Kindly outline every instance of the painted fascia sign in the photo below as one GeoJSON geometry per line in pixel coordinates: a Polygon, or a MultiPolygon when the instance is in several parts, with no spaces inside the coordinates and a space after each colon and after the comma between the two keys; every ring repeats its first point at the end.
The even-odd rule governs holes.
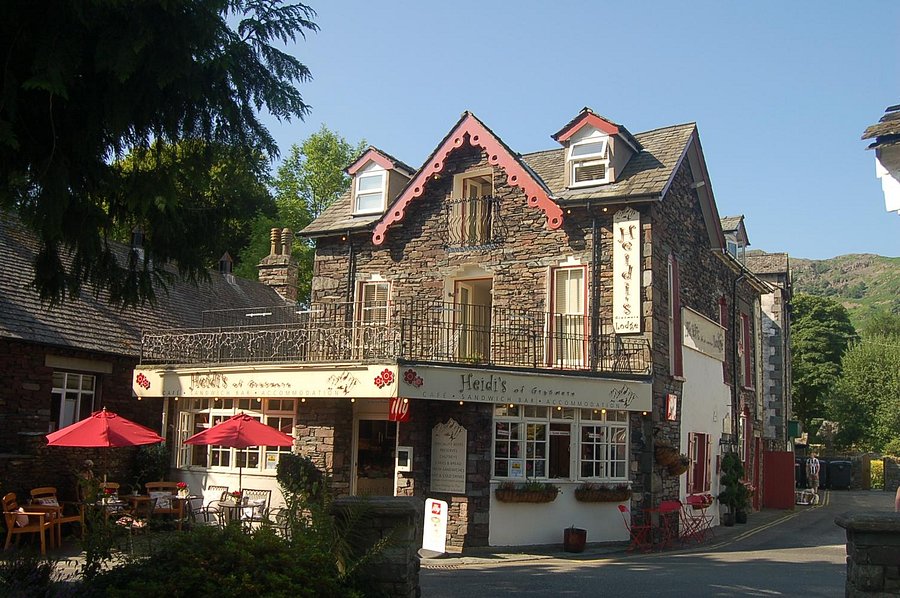
{"type": "Polygon", "coordinates": [[[641,240],[640,214],[631,208],[626,208],[616,212],[613,217],[613,318],[614,332],[618,334],[633,334],[641,332],[641,306],[640,302],[641,280],[640,248],[641,240]]]}
{"type": "Polygon", "coordinates": [[[132,378],[134,394],[139,397],[179,397],[183,398],[204,397],[232,398],[259,397],[348,398],[389,398],[397,396],[397,366],[396,364],[320,369],[253,369],[182,370],[178,371],[166,370],[136,369],[132,378]]]}

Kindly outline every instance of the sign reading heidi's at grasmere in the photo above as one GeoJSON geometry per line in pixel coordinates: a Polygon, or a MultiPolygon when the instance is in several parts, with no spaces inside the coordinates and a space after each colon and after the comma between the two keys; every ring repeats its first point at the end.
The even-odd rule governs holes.
{"type": "Polygon", "coordinates": [[[650,383],[641,381],[512,372],[490,373],[480,370],[439,366],[419,366],[409,370],[402,380],[399,391],[399,397],[490,403],[511,403],[529,405],[541,405],[582,408],[600,408],[642,411],[651,409],[652,388],[650,383]]]}

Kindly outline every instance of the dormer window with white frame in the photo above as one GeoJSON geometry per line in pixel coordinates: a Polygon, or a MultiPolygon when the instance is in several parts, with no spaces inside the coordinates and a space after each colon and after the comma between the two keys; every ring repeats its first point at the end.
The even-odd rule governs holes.
{"type": "Polygon", "coordinates": [[[386,170],[374,162],[370,162],[356,173],[354,180],[354,215],[376,214],[384,211],[386,191],[386,170]]]}
{"type": "Polygon", "coordinates": [[[569,178],[569,187],[578,187],[595,185],[609,182],[609,136],[597,129],[587,128],[584,134],[573,138],[567,151],[567,155],[569,178]]]}

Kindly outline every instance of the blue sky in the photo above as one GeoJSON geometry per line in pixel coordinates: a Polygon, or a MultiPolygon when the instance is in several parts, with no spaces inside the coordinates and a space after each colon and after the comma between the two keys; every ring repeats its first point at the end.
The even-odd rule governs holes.
{"type": "Polygon", "coordinates": [[[418,168],[464,110],[471,110],[519,153],[558,147],[550,137],[586,105],[635,133],[682,122],[697,122],[720,215],[745,214],[751,248],[788,252],[796,257],[821,259],[852,252],[900,256],[900,215],[886,213],[872,153],[859,138],[866,126],[879,120],[885,108],[900,101],[900,1],[698,1],[542,2],[530,1],[379,2],[310,0],[321,30],[289,49],[311,69],[314,79],[300,88],[312,111],[305,121],[282,123],[267,119],[283,153],[325,124],[352,142],[363,139],[418,168]]]}

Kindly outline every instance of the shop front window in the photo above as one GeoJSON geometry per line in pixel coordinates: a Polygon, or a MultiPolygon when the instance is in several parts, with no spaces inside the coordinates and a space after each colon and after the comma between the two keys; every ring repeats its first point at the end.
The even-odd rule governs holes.
{"type": "Polygon", "coordinates": [[[183,400],[182,410],[179,415],[179,429],[177,435],[178,467],[199,466],[237,472],[238,468],[260,471],[266,470],[274,472],[280,455],[290,452],[290,447],[249,447],[245,449],[237,449],[216,445],[186,445],[182,442],[192,435],[216,425],[239,413],[243,413],[287,434],[292,434],[296,419],[297,399],[257,399],[253,398],[225,399],[196,398],[183,400]]]}
{"type": "Polygon", "coordinates": [[[574,479],[626,481],[628,472],[628,411],[535,406],[496,405],[494,414],[493,477],[508,479],[574,479]]]}

